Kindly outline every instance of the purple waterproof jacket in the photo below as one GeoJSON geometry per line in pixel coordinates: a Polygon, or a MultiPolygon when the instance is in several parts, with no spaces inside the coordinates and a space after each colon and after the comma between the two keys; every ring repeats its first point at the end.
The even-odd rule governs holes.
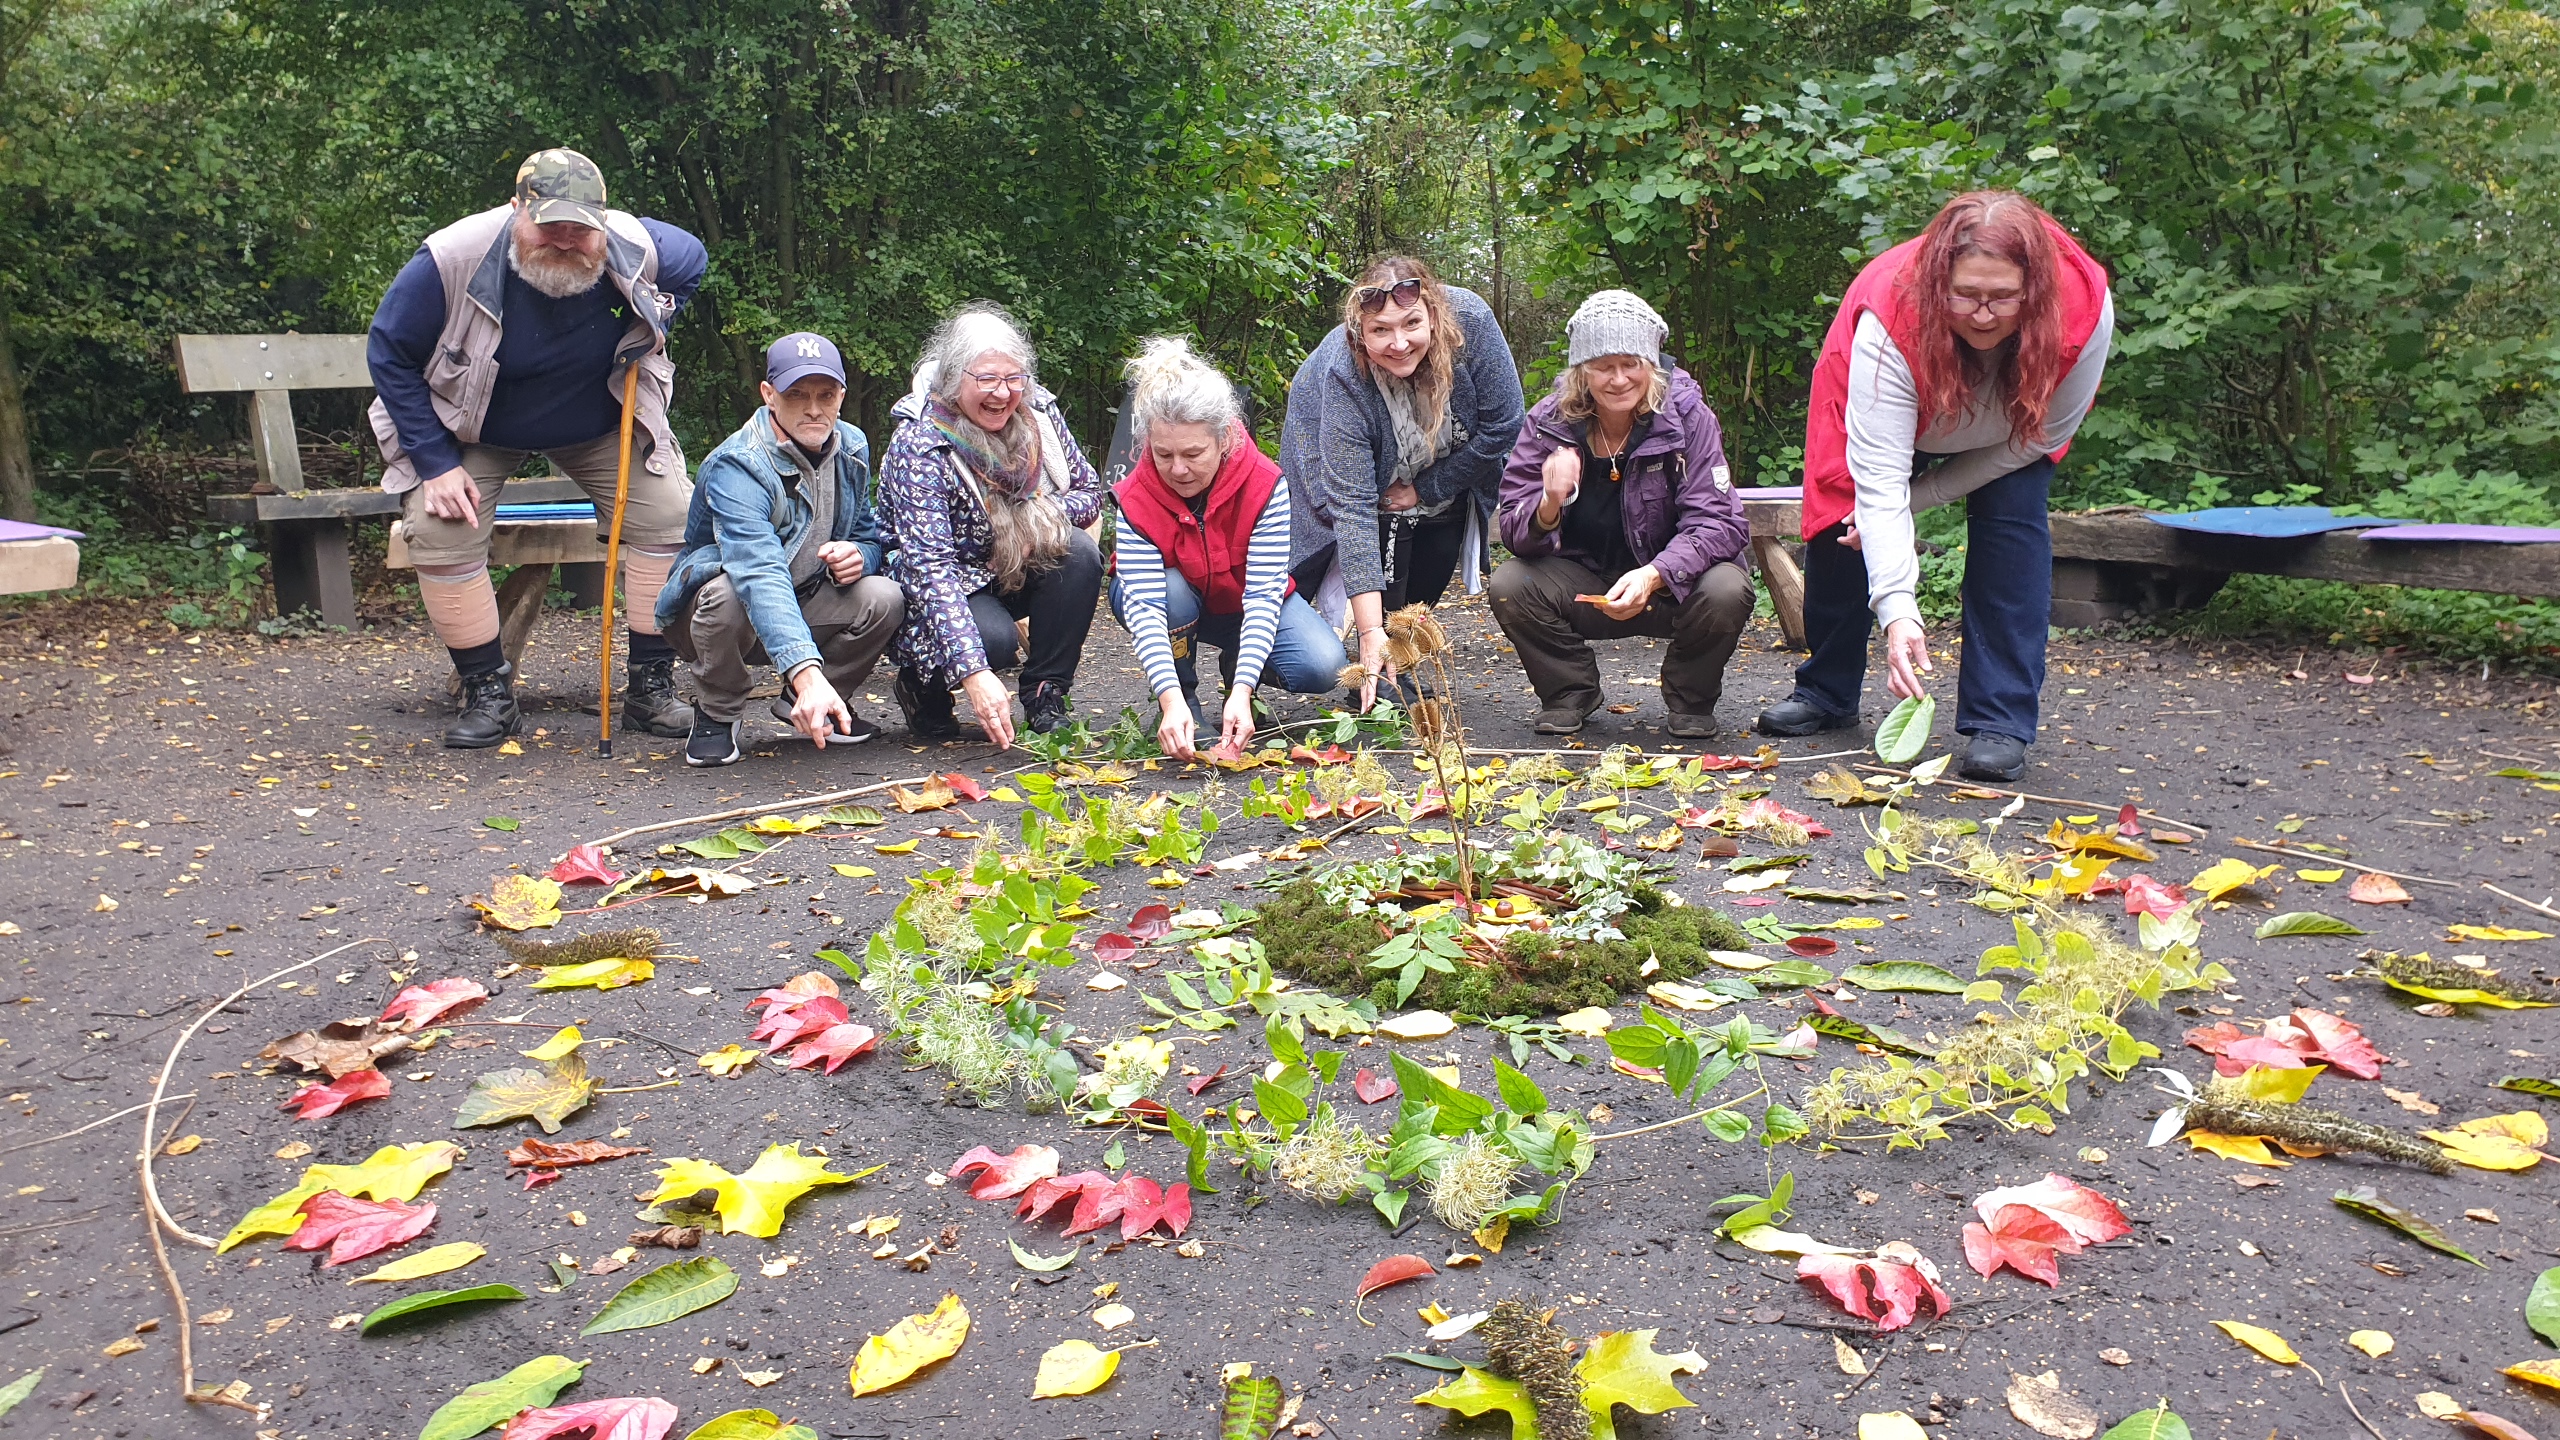
{"type": "MultiPolygon", "coordinates": [[[[1692,376],[1674,367],[1663,407],[1629,457],[1621,484],[1622,516],[1628,543],[1639,563],[1656,566],[1674,603],[1685,603],[1699,579],[1716,564],[1739,559],[1749,540],[1749,523],[1732,485],[1717,420],[1692,376]]],[[[1543,498],[1542,466],[1550,452],[1577,445],[1582,426],[1561,417],[1558,397],[1551,393],[1529,410],[1502,477],[1497,518],[1503,543],[1515,556],[1530,557],[1557,555],[1589,563],[1595,558],[1564,548],[1562,530],[1538,531],[1534,515],[1543,498]]]]}

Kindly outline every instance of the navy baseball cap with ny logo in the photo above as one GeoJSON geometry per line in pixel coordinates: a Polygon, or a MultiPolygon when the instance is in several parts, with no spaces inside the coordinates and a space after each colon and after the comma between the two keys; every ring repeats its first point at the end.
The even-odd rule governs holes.
{"type": "Polygon", "coordinates": [[[787,391],[799,380],[812,375],[823,375],[843,386],[846,376],[837,347],[824,337],[810,332],[798,332],[783,337],[772,344],[767,351],[766,382],[777,391],[787,391]]]}

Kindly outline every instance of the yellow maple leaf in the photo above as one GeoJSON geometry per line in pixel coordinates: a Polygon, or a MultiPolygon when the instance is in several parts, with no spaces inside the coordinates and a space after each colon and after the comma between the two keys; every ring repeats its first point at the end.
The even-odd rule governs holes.
{"type": "Polygon", "coordinates": [[[2518,1171],[2531,1168],[2546,1158],[2541,1147],[2549,1143],[2549,1127],[2536,1111],[2523,1111],[2472,1119],[2446,1131],[2422,1130],[2420,1134],[2440,1145],[2450,1160],[2475,1168],[2497,1171],[2518,1171]]]}
{"type": "Polygon", "coordinates": [[[489,899],[474,898],[469,903],[483,915],[485,923],[493,927],[514,931],[554,926],[560,918],[559,903],[563,887],[557,882],[524,874],[511,874],[500,878],[492,885],[489,899]]]}
{"type": "Polygon", "coordinates": [[[866,1338],[848,1374],[854,1396],[871,1394],[903,1382],[923,1368],[953,1356],[967,1337],[970,1321],[968,1312],[957,1293],[948,1293],[930,1314],[907,1316],[883,1334],[866,1338]]]}
{"type": "Polygon", "coordinates": [[[760,1052],[752,1051],[732,1042],[698,1057],[697,1064],[719,1076],[730,1076],[755,1063],[760,1057],[760,1052]]]}
{"type": "Polygon", "coordinates": [[[2268,1148],[2267,1138],[2258,1136],[2230,1136],[2211,1132],[2190,1130],[2184,1135],[2193,1149],[2254,1165],[2276,1168],[2289,1166],[2291,1161],[2275,1158],[2268,1148]]]}
{"type": "Polygon", "coordinates": [[[580,964],[548,967],[531,987],[538,990],[581,988],[612,989],[650,979],[654,974],[654,963],[648,959],[628,958],[608,958],[580,964]]]}
{"type": "Polygon", "coordinates": [[[768,1239],[778,1234],[788,1204],[818,1186],[850,1183],[873,1171],[850,1175],[829,1172],[825,1156],[801,1156],[797,1143],[770,1145],[747,1172],[735,1175],[713,1162],[678,1157],[658,1168],[658,1187],[646,1198],[653,1203],[674,1200],[713,1190],[723,1235],[742,1233],[768,1239]]]}
{"type": "Polygon", "coordinates": [[[2219,899],[2230,892],[2253,885],[2272,875],[2282,867],[2272,864],[2260,867],[2235,858],[2225,858],[2217,861],[2190,881],[2187,888],[2211,899],[2219,899]]]}
{"type": "Polygon", "coordinates": [[[427,1181],[449,1169],[462,1152],[459,1146],[440,1141],[417,1144],[385,1146],[356,1165],[319,1164],[308,1167],[296,1187],[247,1213],[217,1247],[217,1254],[260,1234],[291,1235],[302,1225],[301,1203],[313,1196],[330,1189],[351,1197],[385,1201],[414,1199],[427,1181]]]}

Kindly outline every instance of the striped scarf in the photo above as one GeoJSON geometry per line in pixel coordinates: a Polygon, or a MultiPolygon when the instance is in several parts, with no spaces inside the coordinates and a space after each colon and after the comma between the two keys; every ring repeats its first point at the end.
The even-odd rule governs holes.
{"type": "Polygon", "coordinates": [[[938,395],[927,398],[925,416],[952,445],[964,465],[990,489],[1010,499],[1020,499],[1032,493],[1040,479],[1042,460],[1041,426],[1028,415],[1028,402],[1017,408],[1002,437],[991,433],[962,416],[938,395]],[[1022,438],[1020,444],[1009,446],[1004,442],[1017,434],[1022,438]]]}

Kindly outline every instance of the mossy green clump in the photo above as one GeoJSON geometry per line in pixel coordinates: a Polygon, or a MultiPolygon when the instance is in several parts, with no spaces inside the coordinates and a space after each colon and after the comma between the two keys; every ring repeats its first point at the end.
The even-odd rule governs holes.
{"type": "MultiPolygon", "coordinates": [[[[1709,950],[1745,950],[1751,942],[1730,920],[1710,910],[1670,905],[1662,891],[1642,886],[1635,891],[1636,908],[1617,919],[1624,938],[1607,941],[1562,940],[1523,929],[1511,936],[1501,966],[1459,966],[1453,974],[1428,973],[1405,1006],[1484,1016],[1551,1014],[1618,1003],[1654,980],[1687,978],[1710,967],[1709,950]],[[1648,959],[1658,962],[1653,975],[1642,973],[1648,959]]],[[[1300,881],[1280,891],[1259,910],[1255,931],[1273,968],[1340,994],[1367,994],[1384,1008],[1393,1008],[1395,981],[1367,968],[1370,953],[1389,938],[1388,926],[1375,915],[1350,915],[1327,903],[1311,882],[1300,881]]]]}

